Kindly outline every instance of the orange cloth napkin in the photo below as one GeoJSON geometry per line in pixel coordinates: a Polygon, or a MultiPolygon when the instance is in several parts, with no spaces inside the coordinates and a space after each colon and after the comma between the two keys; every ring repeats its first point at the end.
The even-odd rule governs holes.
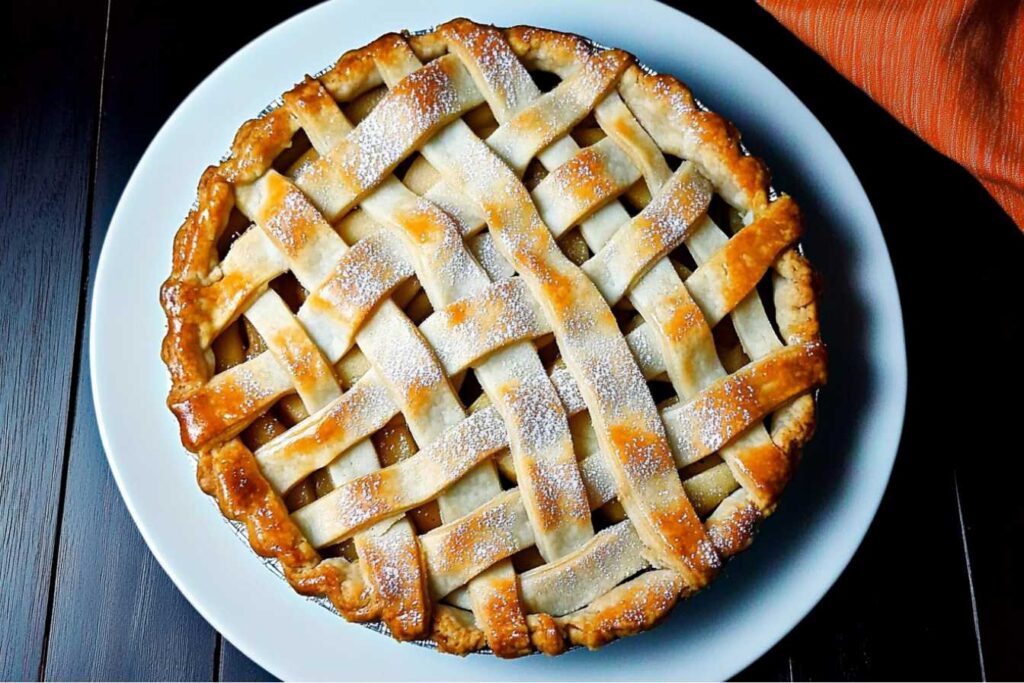
{"type": "Polygon", "coordinates": [[[850,80],[933,147],[968,168],[1024,231],[1024,3],[1020,0],[757,0],[763,7],[850,80]]]}

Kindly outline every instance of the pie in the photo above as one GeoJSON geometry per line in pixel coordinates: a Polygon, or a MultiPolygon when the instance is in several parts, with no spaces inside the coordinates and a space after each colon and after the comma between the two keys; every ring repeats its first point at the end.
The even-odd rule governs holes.
{"type": "Polygon", "coordinates": [[[345,55],[317,78],[307,77],[262,115],[241,125],[228,157],[202,174],[196,204],[174,239],[172,272],[160,292],[169,327],[161,351],[173,382],[169,400],[185,447],[198,455],[198,481],[227,517],[245,525],[254,551],[278,561],[287,579],[300,594],[324,597],[349,621],[380,622],[399,640],[429,640],[448,653],[488,650],[501,657],[597,646],[655,625],[676,603],[711,582],[725,560],[747,546],[757,523],[773,510],[814,428],[815,390],[826,381],[826,354],[818,333],[816,277],[800,250],[801,218],[794,200],[771,190],[764,164],[744,151],[733,126],[701,106],[679,80],[644,69],[629,54],[568,34],[531,27],[497,28],[459,19],[422,34],[390,34],[345,55]]]}

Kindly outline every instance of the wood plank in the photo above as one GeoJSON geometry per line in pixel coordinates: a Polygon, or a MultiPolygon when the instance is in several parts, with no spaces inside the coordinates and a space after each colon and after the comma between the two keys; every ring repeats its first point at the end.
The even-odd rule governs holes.
{"type": "MultiPolygon", "coordinates": [[[[184,599],[152,557],[124,507],[105,462],[92,408],[88,366],[84,364],[77,383],[77,408],[73,426],[57,577],[54,591],[51,636],[45,672],[48,679],[130,679],[212,680],[224,674],[256,679],[261,670],[232,648],[224,662],[219,662],[218,635],[184,599]]],[[[274,12],[244,12],[240,3],[150,2],[113,1],[111,8],[88,267],[89,283],[93,282],[96,262],[108,224],[125,183],[155,132],[192,88],[230,54],[298,8],[285,6],[274,12]],[[248,25],[238,19],[244,14],[254,15],[248,25]]]]}
{"type": "MultiPolygon", "coordinates": [[[[972,624],[971,591],[960,535],[950,453],[935,426],[952,399],[947,386],[951,347],[939,340],[948,339],[950,325],[941,278],[954,275],[948,200],[973,182],[953,164],[933,152],[753,3],[720,5],[684,2],[673,4],[707,22],[742,45],[792,88],[831,132],[852,163],[876,209],[892,255],[902,297],[911,366],[911,388],[904,436],[889,490],[867,538],[848,569],[822,601],[786,639],[795,679],[974,679],[982,676],[972,624]]],[[[819,430],[793,486],[820,489],[818,505],[828,505],[829,480],[855,464],[835,461],[844,451],[844,435],[835,426],[845,424],[866,390],[866,379],[846,366],[856,365],[861,337],[856,309],[830,313],[829,300],[845,305],[853,299],[843,275],[856,265],[843,262],[843,246],[828,238],[828,209],[819,198],[799,197],[808,215],[808,248],[814,262],[834,276],[825,284],[824,331],[833,358],[844,358],[844,366],[833,365],[832,381],[823,393],[819,430]]],[[[786,185],[785,150],[773,149],[773,139],[747,131],[753,150],[770,155],[779,187],[786,185]]],[[[780,511],[804,497],[801,489],[783,501],[780,511]]]]}
{"type": "Polygon", "coordinates": [[[954,289],[952,307],[971,312],[973,332],[967,332],[965,342],[974,342],[984,361],[973,368],[951,373],[949,395],[959,398],[959,409],[946,411],[957,424],[947,432],[953,443],[956,490],[967,566],[973,576],[976,637],[987,677],[992,680],[1024,680],[1024,659],[1019,648],[1024,638],[1024,504],[1013,486],[1024,478],[1021,441],[1013,433],[1021,412],[1019,354],[1024,345],[1024,278],[1020,274],[1024,258],[1024,240],[1010,218],[976,186],[960,194],[947,224],[964,226],[978,246],[977,255],[962,264],[965,268],[961,286],[954,289]]]}
{"type": "Polygon", "coordinates": [[[44,646],[54,546],[66,449],[67,420],[76,354],[82,267],[82,248],[92,166],[103,32],[104,3],[95,1],[69,5],[55,0],[11,4],[4,13],[5,58],[0,86],[0,160],[0,191],[3,203],[3,247],[0,251],[0,291],[6,292],[0,315],[0,416],[0,621],[4,630],[0,656],[0,680],[37,678],[44,646]]]}
{"type": "MultiPolygon", "coordinates": [[[[988,583],[968,574],[960,520],[954,468],[958,466],[982,475],[991,485],[991,470],[963,456],[999,442],[999,430],[989,431],[990,440],[978,442],[974,435],[987,430],[973,425],[1003,424],[988,414],[989,402],[972,400],[987,394],[975,385],[980,375],[995,377],[991,371],[976,373],[969,358],[983,348],[992,317],[978,310],[979,297],[1005,307],[1009,287],[978,288],[974,275],[991,270],[1010,272],[989,256],[992,242],[1010,233],[996,220],[988,219],[995,204],[963,169],[933,151],[852,88],[845,98],[820,85],[800,94],[822,118],[847,153],[875,206],[894,262],[903,305],[911,381],[903,441],[885,502],[857,559],[826,601],[801,625],[802,651],[795,652],[797,678],[893,678],[978,679],[993,674],[981,662],[971,598],[988,583]],[[976,240],[985,258],[977,259],[967,246],[976,240]]],[[[1020,642],[1020,606],[1016,622],[997,630],[1020,642]]],[[[1002,660],[1019,664],[1019,655],[1007,646],[1002,660]]],[[[1007,573],[998,602],[1005,601],[1011,584],[1007,573]]],[[[1020,246],[1014,256],[1020,262],[1020,246]]]]}
{"type": "Polygon", "coordinates": [[[221,637],[221,647],[219,661],[219,672],[218,681],[274,681],[278,680],[243,654],[225,638],[221,637]]]}
{"type": "Polygon", "coordinates": [[[45,672],[46,680],[212,680],[214,676],[214,651],[216,634],[170,582],[145,545],[125,507],[106,463],[95,422],[89,391],[88,367],[83,366],[73,432],[51,627],[45,672]]]}
{"type": "MultiPolygon", "coordinates": [[[[217,635],[179,593],[152,557],[125,508],[107,466],[95,424],[84,345],[82,350],[83,366],[77,387],[77,408],[74,420],[49,647],[45,675],[48,679],[211,680],[215,675],[214,653],[217,635]]],[[[94,281],[96,263],[109,220],[125,183],[153,134],[193,83],[184,82],[166,95],[160,92],[169,82],[160,76],[161,70],[171,71],[174,63],[159,60],[161,45],[172,36],[154,37],[150,27],[137,25],[140,3],[112,3],[108,37],[102,123],[99,143],[88,267],[89,283],[94,281]]],[[[177,36],[171,42],[181,46],[185,41],[177,36]]]]}
{"type": "MultiPolygon", "coordinates": [[[[215,675],[214,651],[217,636],[168,579],[147,548],[126,509],[107,466],[97,430],[91,396],[87,353],[88,329],[82,331],[81,370],[78,377],[49,640],[44,672],[46,679],[211,680],[215,675]]],[[[88,282],[93,283],[97,260],[106,229],[122,189],[146,144],[175,104],[171,97],[157,98],[154,92],[161,83],[151,81],[153,74],[140,63],[139,44],[131,20],[132,5],[112,4],[106,52],[102,112],[88,250],[88,282]]],[[[149,51],[160,49],[157,44],[149,44],[149,51]]]]}

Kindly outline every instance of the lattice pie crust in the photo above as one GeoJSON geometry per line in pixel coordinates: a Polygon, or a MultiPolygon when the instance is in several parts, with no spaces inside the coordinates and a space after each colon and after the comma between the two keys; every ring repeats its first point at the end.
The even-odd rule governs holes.
{"type": "Polygon", "coordinates": [[[499,29],[457,19],[423,35],[386,35],[284,93],[282,104],[240,127],[229,158],[204,172],[197,204],[175,237],[172,273],[160,292],[169,323],[162,354],[174,382],[168,403],[179,421],[184,445],[199,455],[199,481],[228,517],[246,523],[253,549],[278,561],[297,592],[326,597],[350,621],[382,620],[397,639],[432,639],[444,651],[463,654],[488,647],[498,656],[561,652],[573,643],[592,647],[653,626],[677,601],[708,584],[725,560],[748,545],[756,522],[772,511],[814,426],[814,390],[825,381],[825,352],[819,338],[813,273],[796,246],[802,224],[793,199],[769,195],[767,170],[739,147],[739,135],[724,119],[701,108],[677,79],[644,71],[629,54],[567,34],[529,27],[499,29]]]}

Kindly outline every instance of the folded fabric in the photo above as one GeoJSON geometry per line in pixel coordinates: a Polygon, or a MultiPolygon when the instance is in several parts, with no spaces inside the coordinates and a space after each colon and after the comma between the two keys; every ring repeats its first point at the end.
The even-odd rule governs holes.
{"type": "Polygon", "coordinates": [[[968,168],[1024,231],[1024,4],[1019,0],[757,0],[770,13],[888,111],[936,149],[968,168]]]}

